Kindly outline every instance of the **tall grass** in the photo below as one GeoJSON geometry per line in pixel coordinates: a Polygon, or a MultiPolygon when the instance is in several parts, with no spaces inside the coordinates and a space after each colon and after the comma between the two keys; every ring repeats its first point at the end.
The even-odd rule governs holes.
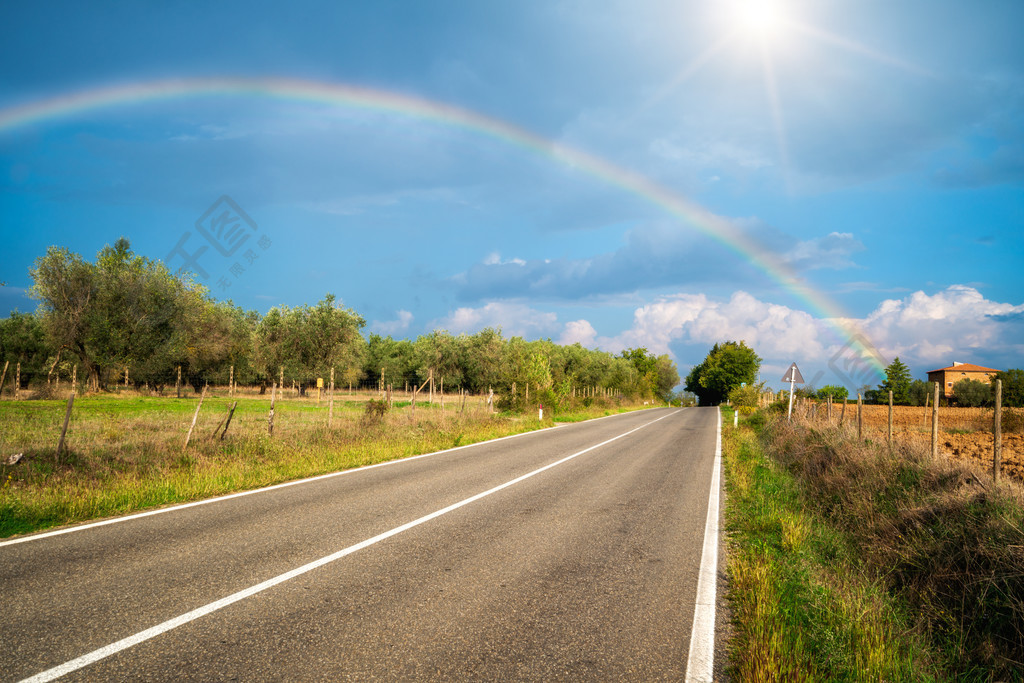
{"type": "MultiPolygon", "coordinates": [[[[224,418],[233,399],[224,396],[205,399],[191,442],[186,450],[183,443],[199,399],[100,396],[75,400],[67,449],[59,458],[55,452],[65,405],[64,401],[0,401],[0,463],[13,453],[24,453],[20,463],[0,466],[0,537],[34,531],[57,525],[223,494],[472,443],[552,425],[550,418],[542,422],[534,415],[494,414],[475,402],[463,406],[452,400],[442,412],[439,403],[394,408],[376,416],[369,413],[363,400],[335,401],[332,425],[328,427],[328,402],[316,403],[316,398],[277,400],[273,438],[267,432],[269,397],[240,399],[226,439],[211,438],[214,428],[224,418]]],[[[605,414],[605,409],[593,409],[591,416],[605,414]]]]}
{"type": "MultiPolygon", "coordinates": [[[[827,653],[828,661],[848,661],[847,673],[825,672],[828,677],[859,679],[858,671],[873,671],[886,680],[954,679],[959,680],[1024,680],[1024,502],[1019,485],[1007,481],[996,485],[966,464],[942,458],[933,461],[926,447],[903,444],[892,449],[865,441],[857,442],[836,429],[792,425],[783,420],[768,420],[758,442],[750,431],[736,439],[749,450],[765,452],[762,466],[786,483],[790,504],[811,521],[810,544],[809,576],[813,582],[823,577],[822,589],[814,588],[815,604],[826,606],[800,630],[814,642],[813,651],[827,653]],[[909,652],[903,645],[887,656],[885,643],[909,642],[918,642],[909,652]],[[852,631],[845,625],[874,622],[874,627],[852,631]],[[848,651],[851,646],[858,654],[837,658],[832,652],[848,651]]],[[[796,551],[781,553],[786,559],[798,555],[796,551]]],[[[769,488],[763,495],[776,498],[769,488]]]]}
{"type": "Polygon", "coordinates": [[[737,632],[731,645],[730,674],[739,681],[806,681],[829,680],[864,681],[912,681],[932,678],[925,648],[906,632],[906,619],[885,597],[874,582],[858,568],[855,558],[838,533],[805,509],[799,482],[767,457],[749,428],[736,432],[726,428],[722,445],[728,493],[726,519],[730,546],[728,595],[737,632]]]}

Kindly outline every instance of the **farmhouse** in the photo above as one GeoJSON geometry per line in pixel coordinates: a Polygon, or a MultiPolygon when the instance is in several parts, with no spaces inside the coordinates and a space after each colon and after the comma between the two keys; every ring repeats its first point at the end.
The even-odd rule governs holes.
{"type": "Polygon", "coordinates": [[[947,399],[953,396],[953,387],[956,382],[966,379],[971,379],[985,383],[989,383],[998,370],[969,363],[954,362],[951,366],[930,371],[927,374],[929,382],[938,382],[944,387],[944,395],[947,399]]]}

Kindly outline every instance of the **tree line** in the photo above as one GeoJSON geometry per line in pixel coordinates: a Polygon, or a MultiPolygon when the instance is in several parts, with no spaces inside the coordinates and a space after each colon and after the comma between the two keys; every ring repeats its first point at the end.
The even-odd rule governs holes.
{"type": "MultiPolygon", "coordinates": [[[[912,378],[910,368],[897,356],[885,369],[885,380],[875,388],[865,385],[859,390],[866,404],[888,404],[888,391],[893,391],[894,405],[925,406],[934,392],[932,383],[912,378]]],[[[972,379],[964,379],[954,383],[952,402],[961,407],[985,407],[993,405],[995,380],[1002,380],[1002,405],[1010,407],[1024,407],[1024,369],[1010,369],[996,372],[990,383],[972,379]]],[[[835,400],[845,400],[848,396],[847,387],[829,385],[818,389],[808,387],[795,390],[797,395],[825,400],[830,396],[835,400]]],[[[941,395],[945,397],[944,390],[941,395]]]]}
{"type": "Polygon", "coordinates": [[[405,386],[443,378],[446,388],[511,395],[514,384],[522,395],[529,384],[539,399],[543,391],[550,401],[595,387],[628,398],[670,400],[680,375],[668,355],[656,356],[643,348],[627,349],[618,355],[573,345],[503,336],[500,329],[487,328],[473,335],[434,331],[411,340],[364,333],[365,319],[329,294],[314,305],[272,307],[265,315],[214,299],[203,285],[171,272],[162,262],[134,254],[126,238],[102,248],[92,263],[63,247],[50,247],[30,270],[33,285],[29,293],[40,302],[35,313],[15,312],[0,321],[0,362],[21,363],[21,385],[48,383],[54,376],[67,379],[75,369],[95,392],[123,382],[160,391],[177,381],[178,373],[197,390],[207,382],[225,384],[229,381],[265,388],[282,379],[306,387],[334,372],[338,385],[405,386]]]}

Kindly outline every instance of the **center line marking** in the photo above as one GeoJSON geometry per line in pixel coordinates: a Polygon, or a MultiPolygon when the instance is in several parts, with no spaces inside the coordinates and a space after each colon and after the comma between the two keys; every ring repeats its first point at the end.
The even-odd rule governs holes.
{"type": "Polygon", "coordinates": [[[25,679],[20,683],[40,683],[51,681],[212,613],[221,609],[321,567],[467,505],[509,487],[638,431],[679,412],[673,411],[659,418],[504,483],[356,544],[208,604],[57,666],[25,679]]]}

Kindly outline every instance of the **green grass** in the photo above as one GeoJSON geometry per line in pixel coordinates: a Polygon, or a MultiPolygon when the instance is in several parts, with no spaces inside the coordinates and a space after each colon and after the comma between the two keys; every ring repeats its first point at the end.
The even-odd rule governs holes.
{"type": "MultiPolygon", "coordinates": [[[[65,401],[0,401],[0,464],[17,452],[25,455],[15,466],[0,465],[0,537],[169,504],[194,500],[458,446],[551,426],[553,422],[546,413],[543,423],[530,415],[497,415],[489,412],[477,396],[468,401],[464,409],[452,398],[444,406],[417,401],[415,412],[401,401],[381,419],[365,415],[365,397],[335,400],[332,426],[328,428],[328,401],[290,396],[276,401],[274,437],[266,433],[270,396],[241,396],[226,439],[210,437],[234,400],[226,396],[207,396],[187,451],[183,445],[199,399],[104,395],[75,399],[65,452],[58,458],[55,452],[66,405],[65,401]]],[[[605,414],[605,408],[590,411],[590,418],[605,414]]]]}
{"type": "Polygon", "coordinates": [[[730,549],[728,564],[729,584],[728,595],[737,632],[731,645],[730,674],[739,681],[793,680],[886,681],[935,680],[927,650],[908,630],[908,622],[900,608],[858,565],[855,552],[841,533],[805,509],[798,481],[766,457],[752,429],[732,430],[731,412],[723,417],[723,454],[727,491],[726,522],[730,549]]]}
{"type": "Polygon", "coordinates": [[[904,444],[890,450],[886,445],[854,440],[844,430],[796,424],[758,414],[747,419],[745,428],[724,430],[724,451],[728,498],[727,517],[733,549],[729,565],[738,635],[733,651],[733,667],[738,680],[964,680],[969,681],[1024,680],[1024,574],[1020,550],[1024,542],[1024,500],[1017,484],[984,482],[964,464],[942,458],[932,461],[927,448],[904,444]]]}

